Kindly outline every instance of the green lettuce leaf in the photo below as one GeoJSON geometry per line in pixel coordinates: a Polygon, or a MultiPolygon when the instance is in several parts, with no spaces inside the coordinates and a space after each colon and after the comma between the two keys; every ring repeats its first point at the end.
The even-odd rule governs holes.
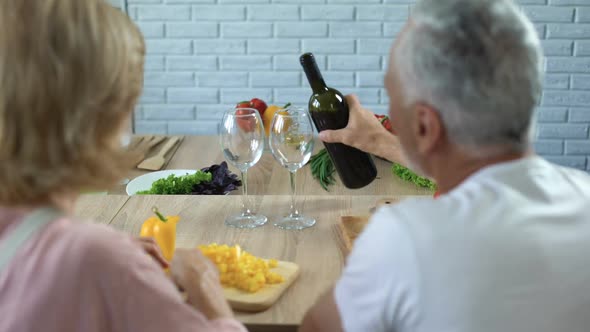
{"type": "Polygon", "coordinates": [[[212,180],[212,176],[210,172],[197,171],[196,173],[182,176],[171,175],[166,178],[156,180],[152,185],[150,190],[138,192],[139,195],[190,195],[193,191],[194,187],[202,182],[209,182],[212,180]]]}

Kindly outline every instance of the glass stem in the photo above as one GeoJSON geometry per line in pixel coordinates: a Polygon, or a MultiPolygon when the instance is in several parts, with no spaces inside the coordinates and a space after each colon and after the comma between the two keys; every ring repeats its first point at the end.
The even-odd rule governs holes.
{"type": "Polygon", "coordinates": [[[291,193],[291,199],[290,216],[298,216],[299,214],[298,210],[297,210],[295,202],[296,188],[295,175],[296,177],[296,171],[290,171],[290,175],[291,193]]]}
{"type": "Polygon", "coordinates": [[[248,196],[247,171],[242,171],[241,173],[242,189],[243,193],[242,194],[242,215],[250,215],[251,213],[250,209],[249,208],[248,196]]]}

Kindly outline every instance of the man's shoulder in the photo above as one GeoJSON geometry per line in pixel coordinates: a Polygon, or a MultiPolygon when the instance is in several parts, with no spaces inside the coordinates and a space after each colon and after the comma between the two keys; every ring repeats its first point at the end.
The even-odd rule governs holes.
{"type": "Polygon", "coordinates": [[[450,197],[441,197],[437,199],[433,199],[430,197],[418,197],[414,198],[408,198],[394,205],[390,205],[384,206],[377,210],[373,216],[372,222],[378,224],[389,224],[392,220],[401,225],[412,224],[435,224],[442,219],[448,219],[458,207],[459,203],[456,198],[450,197]]]}
{"type": "Polygon", "coordinates": [[[421,246],[417,243],[422,242],[426,236],[437,232],[437,228],[441,227],[449,230],[453,228],[450,221],[454,219],[452,215],[453,207],[453,200],[446,200],[427,198],[407,198],[397,204],[382,206],[374,213],[364,231],[355,243],[355,247],[364,247],[364,250],[372,251],[376,250],[381,251],[387,248],[398,251],[401,245],[406,246],[410,252],[414,246],[421,246]]]}
{"type": "Polygon", "coordinates": [[[586,193],[590,195],[590,173],[587,171],[581,171],[583,170],[557,165],[555,165],[556,172],[558,172],[564,179],[568,179],[580,189],[585,189],[586,193]]]}
{"type": "Polygon", "coordinates": [[[476,187],[464,188],[459,188],[435,199],[428,197],[418,197],[405,199],[397,204],[385,206],[379,209],[373,216],[370,225],[366,228],[373,229],[372,236],[385,238],[400,237],[408,238],[412,246],[427,247],[435,243],[438,238],[450,239],[455,237],[459,238],[463,236],[466,230],[479,227],[478,223],[487,221],[490,208],[501,214],[509,214],[513,209],[513,204],[503,199],[497,200],[495,196],[498,192],[492,193],[485,188],[485,184],[474,184],[476,187]]]}

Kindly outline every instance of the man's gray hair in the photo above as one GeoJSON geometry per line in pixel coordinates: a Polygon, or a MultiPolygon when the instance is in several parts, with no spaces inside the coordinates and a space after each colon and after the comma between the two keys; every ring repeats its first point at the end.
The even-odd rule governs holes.
{"type": "Polygon", "coordinates": [[[405,98],[406,106],[418,102],[424,102],[437,109],[452,141],[472,150],[485,146],[504,146],[515,151],[524,151],[530,144],[529,131],[534,111],[542,92],[543,72],[542,68],[543,58],[539,39],[532,24],[511,0],[419,0],[412,12],[410,26],[401,37],[394,59],[405,98]]]}

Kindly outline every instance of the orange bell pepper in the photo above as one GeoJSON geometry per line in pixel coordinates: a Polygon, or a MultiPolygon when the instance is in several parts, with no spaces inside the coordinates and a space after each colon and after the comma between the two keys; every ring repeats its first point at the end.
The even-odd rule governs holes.
{"type": "Polygon", "coordinates": [[[164,217],[155,206],[152,210],[155,215],[146,220],[142,225],[140,233],[140,237],[152,237],[158,245],[164,257],[170,262],[173,257],[175,249],[176,231],[176,224],[181,219],[177,216],[170,216],[164,217]]]}

